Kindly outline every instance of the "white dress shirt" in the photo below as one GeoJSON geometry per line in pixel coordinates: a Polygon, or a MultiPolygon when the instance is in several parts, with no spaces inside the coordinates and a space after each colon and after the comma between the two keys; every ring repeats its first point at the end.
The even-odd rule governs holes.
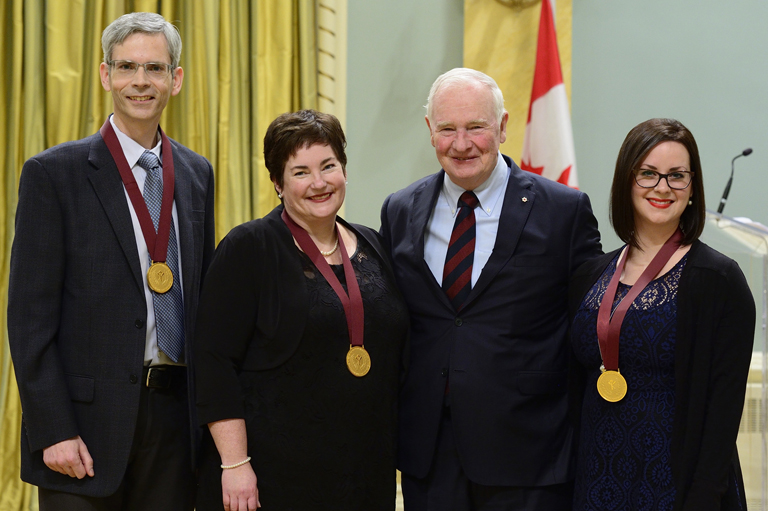
{"type": "MultiPolygon", "coordinates": [[[[184,365],[183,357],[177,364],[158,348],[155,317],[152,292],[149,288],[146,276],[150,262],[150,258],[143,232],[134,208],[127,191],[124,185],[124,190],[131,216],[141,266],[147,310],[146,333],[145,353],[144,357],[145,365],[167,364],[172,365],[184,365]]],[[[143,191],[147,171],[136,163],[146,149],[128,136],[120,131],[110,115],[110,122],[115,131],[128,164],[132,171],[140,191],[143,191]]],[[[177,242],[179,259],[178,263],[181,270],[181,253],[178,216],[175,199],[173,203],[172,213],[177,242]]],[[[162,139],[151,151],[162,161],[161,154],[162,139]]],[[[179,274],[179,285],[183,284],[183,276],[179,274]]],[[[184,342],[190,342],[186,338],[184,342]]]]}
{"type": "MultiPolygon", "coordinates": [[[[510,170],[499,151],[496,165],[488,179],[473,191],[479,200],[479,205],[475,208],[476,228],[476,240],[471,282],[474,287],[494,248],[505,193],[510,173],[510,170]]],[[[458,211],[458,200],[466,190],[455,184],[446,174],[443,181],[443,185],[431,216],[428,222],[425,235],[424,258],[438,283],[442,284],[444,266],[450,238],[458,211]]]]}

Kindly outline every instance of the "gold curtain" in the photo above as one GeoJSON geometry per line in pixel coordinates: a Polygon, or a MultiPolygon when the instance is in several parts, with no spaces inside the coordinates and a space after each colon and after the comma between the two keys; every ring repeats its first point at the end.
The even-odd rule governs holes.
{"type": "MultiPolygon", "coordinates": [[[[506,110],[510,113],[507,128],[507,140],[501,147],[501,151],[519,163],[530,102],[535,63],[541,0],[465,0],[464,9],[464,66],[482,71],[494,78],[504,94],[506,110]]],[[[570,102],[571,78],[572,0],[555,0],[555,16],[559,53],[565,86],[570,102]]]]}
{"type": "Polygon", "coordinates": [[[124,13],[136,11],[158,12],[178,27],[184,44],[181,60],[185,78],[181,94],[171,99],[160,123],[168,135],[208,158],[213,164],[216,182],[216,226],[217,242],[235,225],[269,212],[278,202],[263,164],[262,139],[267,126],[279,113],[316,106],[315,0],[221,0],[213,3],[194,0],[82,0],[74,3],[57,0],[0,0],[0,51],[3,56],[3,77],[0,81],[0,158],[6,170],[0,185],[0,333],[0,511],[37,510],[36,491],[19,480],[19,443],[21,410],[7,342],[6,325],[8,271],[19,174],[25,160],[48,147],[95,133],[111,111],[111,96],[101,88],[97,67],[102,59],[100,40],[103,28],[124,13]]]}

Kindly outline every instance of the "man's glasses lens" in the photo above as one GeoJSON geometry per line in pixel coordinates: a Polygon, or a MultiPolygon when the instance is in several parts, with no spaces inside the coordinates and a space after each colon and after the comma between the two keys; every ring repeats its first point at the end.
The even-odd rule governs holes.
{"type": "Polygon", "coordinates": [[[110,63],[114,70],[114,73],[120,76],[127,77],[133,76],[138,71],[139,67],[143,67],[145,72],[149,77],[159,79],[165,78],[171,71],[171,66],[167,64],[150,62],[142,64],[127,60],[113,60],[110,63]]]}

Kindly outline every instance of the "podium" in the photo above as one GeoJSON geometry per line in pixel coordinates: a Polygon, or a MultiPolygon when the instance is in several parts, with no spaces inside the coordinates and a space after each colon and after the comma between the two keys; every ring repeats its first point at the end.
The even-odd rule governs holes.
{"type": "Polygon", "coordinates": [[[755,337],[744,409],[737,442],[744,480],[748,509],[768,511],[768,332],[766,325],[768,318],[768,227],[744,218],[732,218],[707,209],[707,220],[701,239],[710,246],[737,261],[745,275],[753,293],[757,310],[755,337]]]}

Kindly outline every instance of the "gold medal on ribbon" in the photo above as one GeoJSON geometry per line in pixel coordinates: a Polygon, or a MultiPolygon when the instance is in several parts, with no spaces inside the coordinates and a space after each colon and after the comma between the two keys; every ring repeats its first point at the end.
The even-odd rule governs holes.
{"type": "Polygon", "coordinates": [[[350,346],[350,349],[347,354],[346,359],[346,363],[349,370],[354,376],[359,377],[365,376],[369,371],[371,367],[371,359],[369,353],[361,346],[350,346]]]}
{"type": "Polygon", "coordinates": [[[612,402],[617,402],[624,398],[627,392],[627,384],[625,379],[618,370],[605,370],[600,376],[597,381],[597,390],[601,397],[607,401],[612,402]]]}
{"type": "Polygon", "coordinates": [[[153,291],[161,294],[165,293],[171,289],[173,284],[173,275],[171,270],[165,262],[153,262],[147,273],[147,279],[149,288],[153,291]]]}

